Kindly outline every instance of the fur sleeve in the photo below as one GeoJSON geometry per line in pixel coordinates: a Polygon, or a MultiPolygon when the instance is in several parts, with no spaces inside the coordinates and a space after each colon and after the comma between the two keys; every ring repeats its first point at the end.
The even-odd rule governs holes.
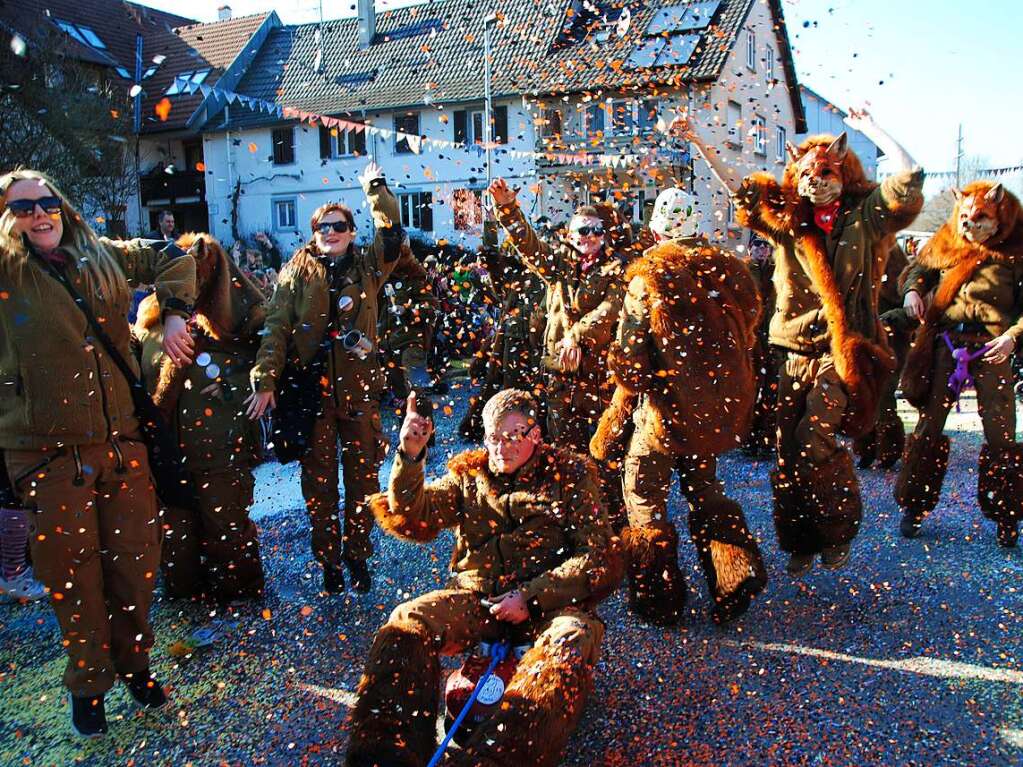
{"type": "Polygon", "coordinates": [[[776,179],[766,172],[758,172],[745,178],[735,196],[736,214],[740,224],[774,241],[792,230],[791,217],[787,214],[783,191],[776,179]]]}

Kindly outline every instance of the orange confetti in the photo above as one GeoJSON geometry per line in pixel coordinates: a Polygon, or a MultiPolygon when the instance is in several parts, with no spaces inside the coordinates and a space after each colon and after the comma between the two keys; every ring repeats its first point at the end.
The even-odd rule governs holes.
{"type": "Polygon", "coordinates": [[[307,617],[313,612],[313,608],[308,605],[301,607],[300,613],[303,617],[307,617]]]}
{"type": "Polygon", "coordinates": [[[195,170],[199,172],[205,172],[206,168],[204,162],[199,161],[201,162],[197,162],[195,166],[195,170]]]}
{"type": "Polygon", "coordinates": [[[248,146],[248,150],[252,153],[255,154],[258,150],[258,146],[254,143],[250,143],[248,146]]]}
{"type": "Polygon", "coordinates": [[[171,109],[171,102],[169,98],[165,97],[154,106],[154,111],[161,121],[164,122],[168,120],[171,109]]]}
{"type": "Polygon", "coordinates": [[[261,613],[264,620],[270,620],[272,616],[270,609],[264,608],[261,613]]]}

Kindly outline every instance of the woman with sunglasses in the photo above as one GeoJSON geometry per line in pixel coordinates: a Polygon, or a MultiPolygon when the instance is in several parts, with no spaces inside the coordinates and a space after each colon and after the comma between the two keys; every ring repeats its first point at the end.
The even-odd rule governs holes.
{"type": "Polygon", "coordinates": [[[307,367],[323,347],[326,359],[322,401],[301,461],[301,484],[311,521],[313,554],[324,569],[324,589],[329,593],[343,593],[345,586],[343,565],[348,567],[354,589],[365,593],[372,586],[367,561],[372,553],[370,538],[374,518],[364,503],[366,496],[379,490],[378,476],[386,445],[378,409],[386,381],[378,359],[377,326],[379,293],[398,261],[402,239],[398,202],[388,188],[380,168],[371,161],[360,178],[376,228],[375,238],[365,253],[355,246],[354,215],[348,207],[334,202],[322,206],[313,213],[310,223],[313,238],[283,267],[269,309],[262,341],[250,376],[254,392],[247,400],[249,416],[255,420],[275,404],[275,395],[286,361],[307,367]],[[344,534],[339,531],[338,442],[341,446],[345,501],[344,534]]]}
{"type": "Polygon", "coordinates": [[[36,575],[49,590],[69,661],[62,679],[69,690],[72,727],[79,735],[96,738],[107,732],[103,695],[122,677],[134,702],[153,709],[167,702],[161,686],[149,674],[149,652],[154,639],[148,616],[160,553],[160,524],[148,459],[129,384],[115,358],[119,356],[138,372],[129,344],[130,285],[154,283],[166,330],[163,349],[177,365],[189,364],[193,346],[185,324],[195,292],[195,262],[172,245],[147,241],[120,242],[99,238],[51,180],[36,171],[18,170],[0,177],[0,444],[7,474],[23,506],[32,510],[31,548],[36,575]],[[96,337],[85,311],[95,316],[107,340],[96,337]]]}

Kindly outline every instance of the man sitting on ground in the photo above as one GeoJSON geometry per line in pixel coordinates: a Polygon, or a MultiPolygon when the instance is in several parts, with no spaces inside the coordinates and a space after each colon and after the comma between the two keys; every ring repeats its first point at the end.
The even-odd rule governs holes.
{"type": "Polygon", "coordinates": [[[465,651],[482,641],[527,637],[534,646],[523,656],[494,716],[477,725],[463,750],[448,752],[444,765],[555,766],[590,691],[604,628],[594,608],[620,580],[621,566],[598,490],[595,469],[586,457],[543,443],[537,418],[537,403],[527,391],[508,389],[493,396],[483,410],[486,449],[466,451],[450,460],[446,476],[427,485],[424,481],[425,448],[433,430],[432,422],[418,413],[411,394],[387,494],[375,496],[370,503],[383,530],[418,543],[431,540],[444,528],[456,529],[452,576],[446,587],[399,605],[374,639],[353,712],[347,763],[350,767],[422,767],[434,751],[440,679],[439,655],[465,651]]]}

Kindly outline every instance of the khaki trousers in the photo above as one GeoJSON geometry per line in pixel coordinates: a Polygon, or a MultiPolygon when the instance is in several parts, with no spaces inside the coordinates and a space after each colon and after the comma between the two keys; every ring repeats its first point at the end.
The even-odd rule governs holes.
{"type": "Polygon", "coordinates": [[[151,482],[146,447],[139,441],[120,439],[116,442],[50,450],[4,450],[7,469],[24,506],[33,510],[30,543],[36,576],[49,590],[69,660],[62,680],[74,696],[100,696],[112,687],[116,676],[139,672],[149,667],[149,652],[154,640],[148,617],[160,555],[160,528],[156,498],[151,482]]]}
{"type": "Polygon", "coordinates": [[[380,491],[379,472],[384,456],[384,440],[378,404],[374,401],[335,404],[332,398],[324,401],[323,413],[315,420],[310,448],[301,461],[301,484],[312,527],[312,547],[315,558],[324,566],[339,567],[343,558],[366,561],[372,554],[370,536],[373,526],[373,515],[364,501],[367,496],[380,491]],[[345,502],[344,511],[344,532],[342,537],[338,518],[340,499],[338,480],[340,442],[345,502]]]}

